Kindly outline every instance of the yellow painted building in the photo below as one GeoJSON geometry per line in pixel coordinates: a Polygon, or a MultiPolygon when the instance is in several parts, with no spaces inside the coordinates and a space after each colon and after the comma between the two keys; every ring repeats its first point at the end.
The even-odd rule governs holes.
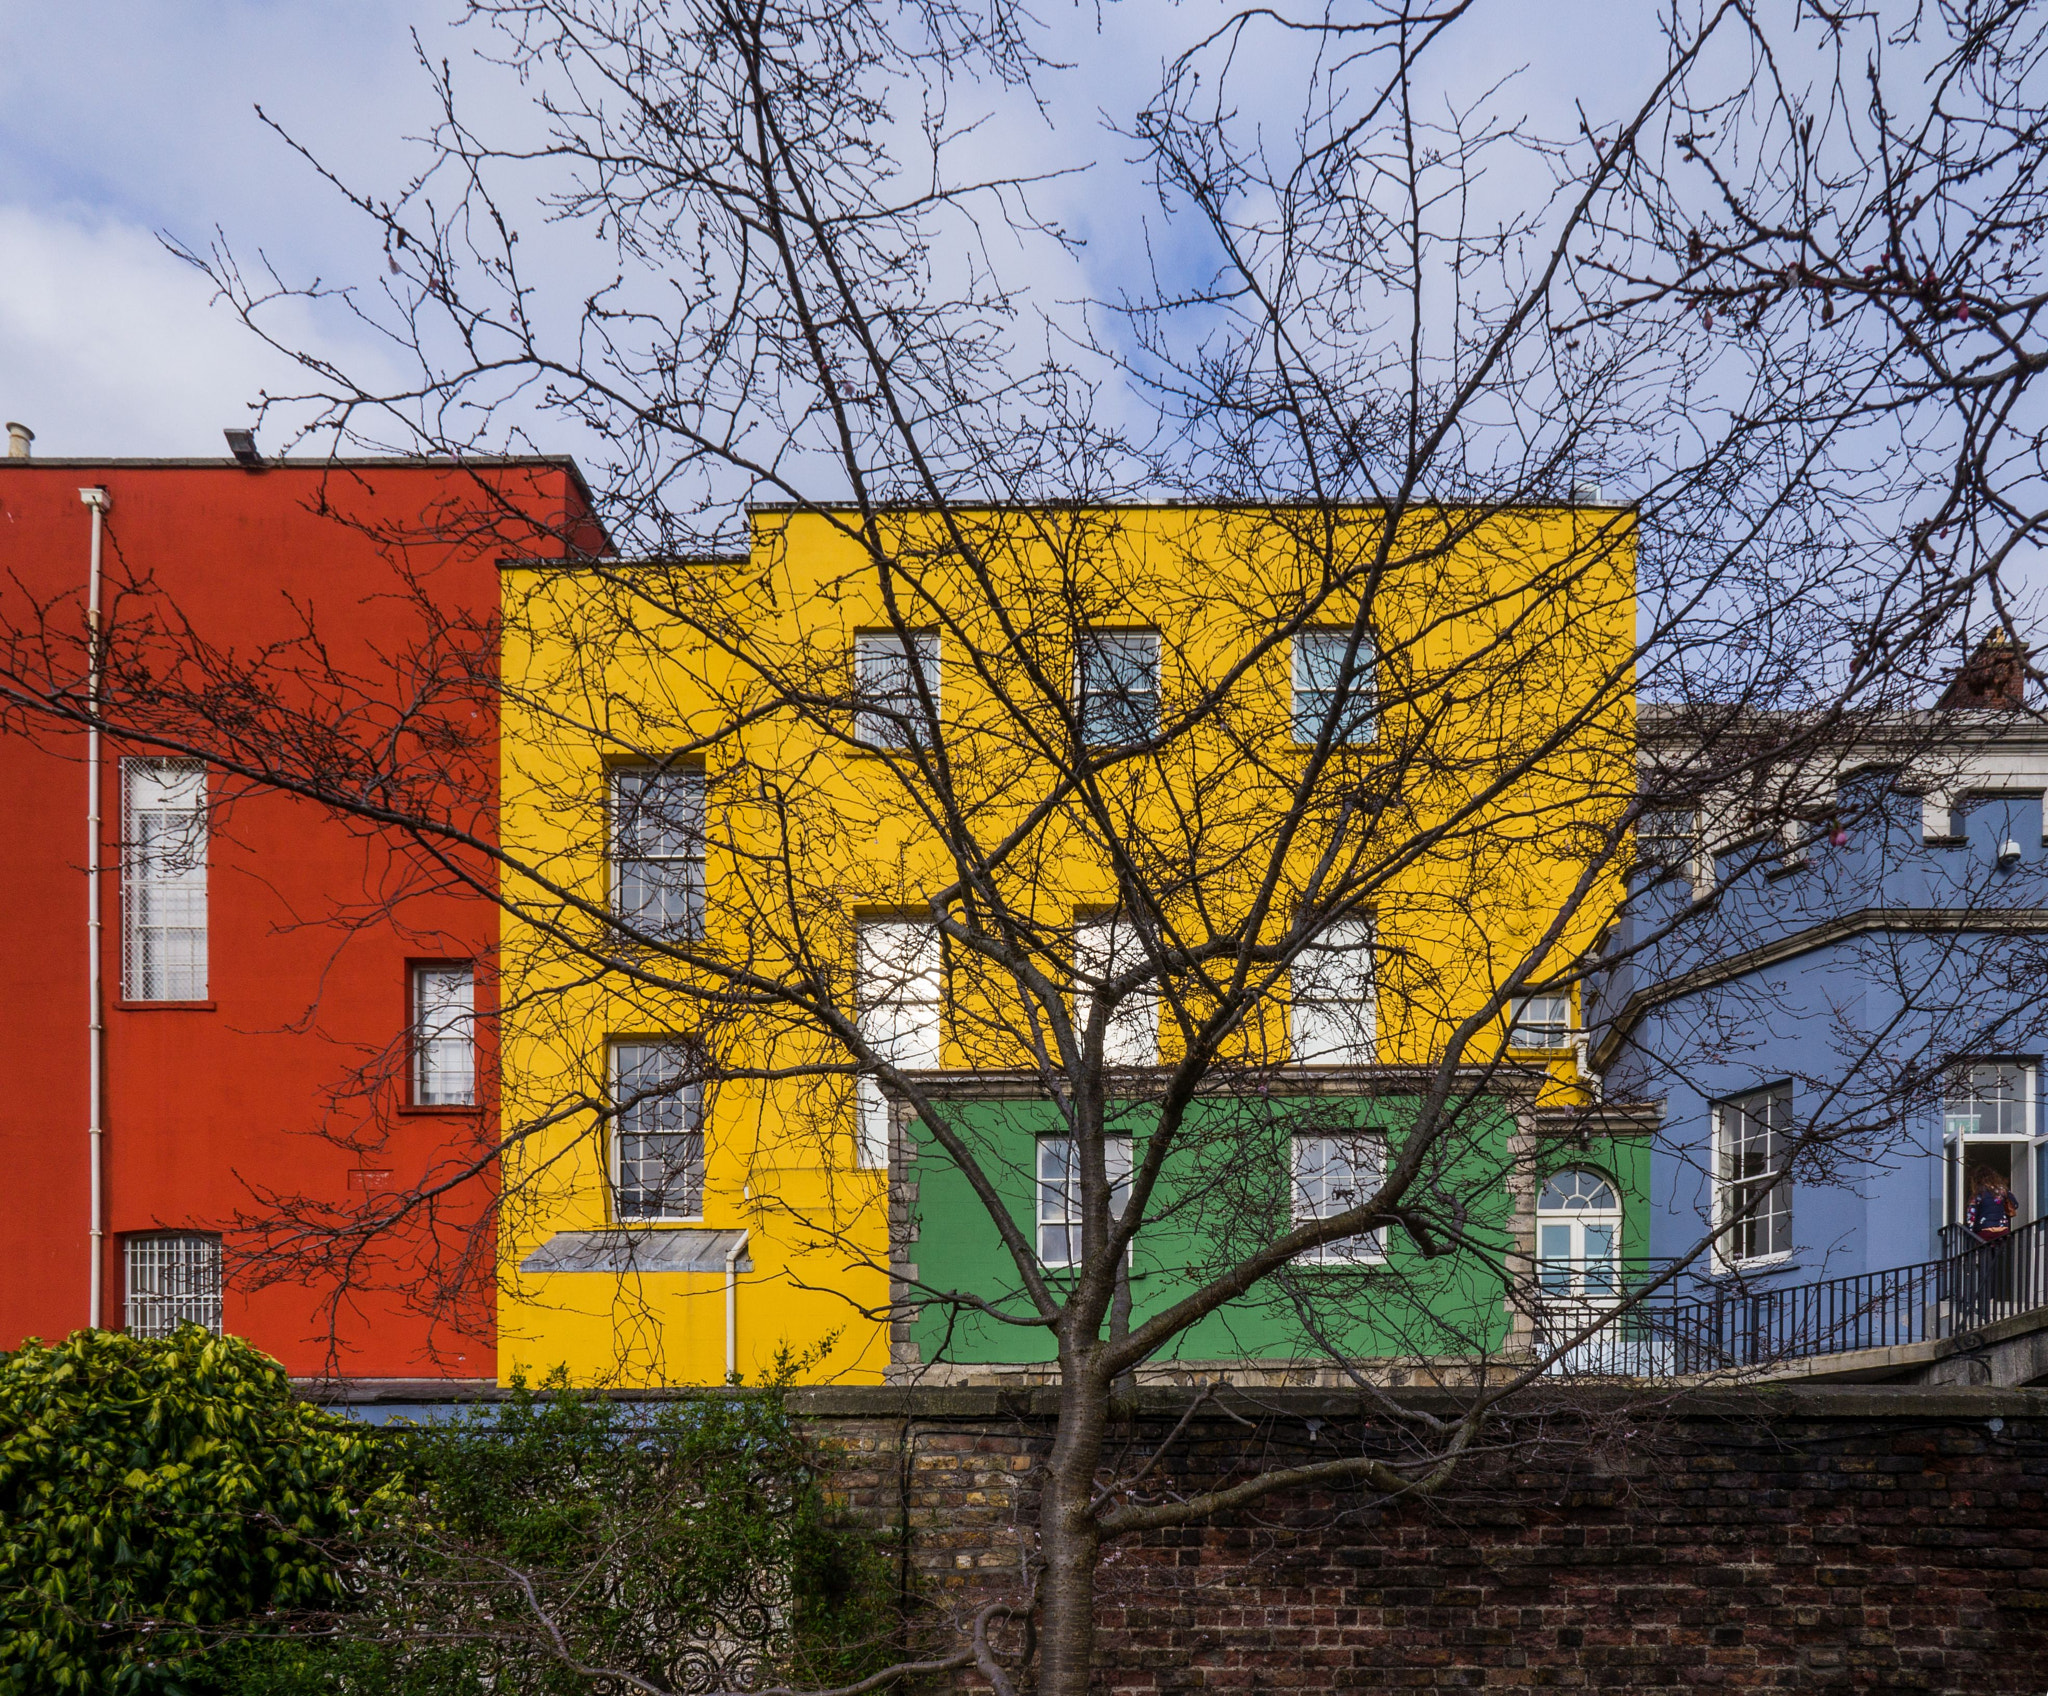
{"type": "MultiPolygon", "coordinates": [[[[1364,891],[1371,941],[1370,1067],[1421,1066],[1532,950],[1554,965],[1580,956],[1612,916],[1619,879],[1593,864],[1633,786],[1633,519],[1620,510],[1413,514],[1390,539],[1376,514],[1152,507],[886,514],[864,535],[856,514],[757,510],[745,559],[505,567],[501,832],[506,851],[501,1058],[505,1136],[500,1370],[634,1384],[758,1379],[788,1357],[801,1378],[879,1382],[905,1346],[886,1321],[892,1262],[887,1148],[904,1158],[903,1129],[833,1035],[875,1017],[862,950],[929,913],[933,891],[980,886],[1046,985],[1069,981],[1083,929],[1117,902],[1114,844],[1189,958],[1248,929],[1263,938],[1342,878],[1364,891]],[[1303,786],[1321,695],[1348,655],[1364,682],[1360,719],[1333,732],[1316,782],[1303,786]],[[1074,757],[1119,738],[1146,748],[1074,782],[1074,757]],[[914,728],[935,702],[940,738],[914,728]]],[[[888,1016],[901,1065],[984,1075],[1032,1071],[1046,1020],[1014,978],[953,954],[929,970],[912,961],[888,1016]]],[[[1245,1074],[1306,1061],[1283,981],[1227,1044],[1222,1065],[1245,1074]]],[[[1126,1064],[1174,1059],[1184,1026],[1221,990],[1193,964],[1157,1000],[1126,1064]]],[[[1522,1058],[1558,1100],[1576,1088],[1569,1044],[1522,1058]]]]}

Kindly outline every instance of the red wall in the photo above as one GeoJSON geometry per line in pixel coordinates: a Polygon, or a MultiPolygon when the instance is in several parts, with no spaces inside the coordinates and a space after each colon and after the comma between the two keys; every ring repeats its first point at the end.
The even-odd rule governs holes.
{"type": "MultiPolygon", "coordinates": [[[[280,1357],[295,1375],[492,1377],[489,1180],[461,1182],[430,1218],[360,1254],[344,1276],[335,1250],[311,1254],[323,1230],[465,1161],[485,1163],[496,1131],[487,1020],[480,1021],[479,1108],[413,1110],[404,1105],[408,967],[413,961],[476,959],[480,1012],[489,1009],[497,910],[392,839],[305,801],[210,772],[209,1002],[195,1006],[127,1006],[121,998],[120,746],[104,758],[102,877],[106,1000],[105,1325],[122,1324],[122,1235],[179,1226],[223,1231],[230,1261],[224,1325],[280,1357]],[[280,1257],[250,1261],[266,1242],[280,1257]]],[[[274,650],[266,661],[289,695],[310,665],[335,667],[374,698],[413,688],[442,614],[488,673],[501,556],[560,553],[559,536],[588,517],[579,479],[566,461],[455,467],[414,462],[249,470],[230,464],[0,460],[0,696],[34,688],[38,665],[75,676],[76,649],[37,656],[42,628],[73,642],[81,629],[91,521],[80,487],[108,489],[106,571],[116,647],[182,617],[232,672],[313,626],[321,646],[274,650]]],[[[13,1239],[0,1263],[0,1348],[82,1327],[89,1311],[85,740],[0,701],[0,789],[9,815],[0,843],[8,929],[0,954],[0,1171],[13,1239]]],[[[494,739],[487,681],[452,708],[477,726],[473,747],[455,762],[489,832],[494,739]]]]}

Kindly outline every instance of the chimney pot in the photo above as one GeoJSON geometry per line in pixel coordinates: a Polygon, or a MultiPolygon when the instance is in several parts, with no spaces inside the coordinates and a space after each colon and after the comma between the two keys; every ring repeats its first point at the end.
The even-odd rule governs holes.
{"type": "Polygon", "coordinates": [[[1937,705],[1942,709],[2020,710],[2025,706],[2026,654],[2011,643],[2003,630],[1996,630],[1982,639],[1951,680],[1937,705]]]}
{"type": "Polygon", "coordinates": [[[31,457],[31,445],[34,439],[34,432],[24,423],[9,421],[5,426],[8,436],[8,457],[16,459],[27,459],[31,457]]]}

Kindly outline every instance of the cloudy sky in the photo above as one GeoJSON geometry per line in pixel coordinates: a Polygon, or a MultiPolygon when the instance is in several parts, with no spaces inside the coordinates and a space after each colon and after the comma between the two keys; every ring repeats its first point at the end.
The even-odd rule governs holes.
{"type": "MultiPolygon", "coordinates": [[[[222,428],[243,422],[258,390],[292,388],[292,371],[210,301],[207,280],[164,249],[164,235],[202,247],[222,230],[245,258],[260,251],[286,276],[362,283],[377,275],[378,248],[361,223],[257,117],[258,106],[369,187],[395,187],[419,156],[406,143],[433,115],[414,44],[463,66],[485,37],[453,26],[460,0],[69,0],[61,6],[0,0],[0,417],[28,422],[43,455],[217,454],[222,428]]],[[[1034,113],[1002,145],[1031,148],[1042,161],[1096,166],[1061,188],[1060,212],[1093,246],[1082,267],[1106,265],[1135,239],[1129,195],[1099,113],[1129,106],[1154,88],[1163,52],[1219,15],[1205,0],[1128,0],[1047,13],[1072,63],[1051,128],[1034,113]]],[[[1498,24],[1468,36],[1474,88],[1525,65],[1521,87],[1532,104],[1565,116],[1573,101],[1632,92],[1654,68],[1655,42],[1615,0],[1546,0],[1543,7],[1502,6],[1498,24]]],[[[303,325],[306,342],[357,365],[382,357],[366,336],[332,319],[303,325]]],[[[482,68],[462,70],[472,96],[512,121],[519,94],[482,68]]]]}

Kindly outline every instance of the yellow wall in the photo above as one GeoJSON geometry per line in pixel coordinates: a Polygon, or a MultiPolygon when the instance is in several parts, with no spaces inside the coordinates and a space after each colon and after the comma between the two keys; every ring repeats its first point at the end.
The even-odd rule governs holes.
{"type": "MultiPolygon", "coordinates": [[[[519,1260],[557,1231],[604,1227],[608,1189],[596,1116],[606,1039],[694,1031],[728,1073],[709,1106],[704,1225],[749,1230],[752,1264],[736,1298],[740,1371],[758,1378],[779,1346],[802,1352],[837,1338],[804,1377],[874,1382],[888,1361],[878,1310],[888,1294],[884,1180],[852,1164],[851,1080],[815,1071],[839,1053],[814,1026],[591,969],[605,898],[604,806],[606,762],[657,753],[703,758],[712,786],[709,947],[768,980],[807,973],[846,1009],[854,920],[915,910],[952,872],[893,765],[775,701],[795,679],[843,696],[853,631],[888,627],[878,576],[851,522],[770,510],[757,513],[751,559],[721,563],[505,570],[502,838],[514,865],[504,949],[505,1284],[499,1353],[506,1376],[567,1364],[579,1379],[639,1383],[718,1381],[725,1369],[725,1292],[721,1274],[517,1273],[519,1260]],[[778,1069],[811,1074],[772,1082],[730,1075],[778,1069]]],[[[1381,823],[1358,838],[1362,866],[1395,852],[1378,876],[1381,1061],[1422,1063],[1532,943],[1586,864],[1589,828],[1615,817],[1632,784],[1633,557],[1629,515],[1598,511],[1415,516],[1370,582],[1388,704],[1376,742],[1334,761],[1325,790],[1331,817],[1359,794],[1375,795],[1381,823]],[[1527,769],[1490,794],[1503,766],[1527,769]]],[[[1204,897],[1173,908],[1186,937],[1241,925],[1254,887],[1244,849],[1268,838],[1303,757],[1290,742],[1287,644],[1253,655],[1279,615],[1378,557],[1377,518],[1357,513],[1330,531],[1312,514],[1145,507],[960,518],[970,567],[931,514],[896,514],[884,542],[904,568],[895,590],[913,627],[943,627],[942,688],[959,803],[979,840],[995,840],[1051,795],[1055,770],[1029,743],[1069,684],[1075,626],[1158,628],[1167,717],[1214,692],[1225,704],[1165,752],[1102,782],[1097,798],[1115,833],[1185,862],[1204,897]]],[[[1075,805],[1057,804],[999,876],[1011,899],[1036,908],[1051,938],[1115,892],[1096,825],[1075,805]]],[[[946,1065],[1017,1065],[1023,1024],[1007,997],[961,978],[952,983],[946,1065]]],[[[1551,957],[1574,958],[1605,925],[1618,891],[1604,876],[1551,957]]],[[[1290,880],[1306,878],[1322,838],[1312,827],[1286,860],[1290,880]]],[[[1278,1058],[1285,1013],[1245,1042],[1278,1058]]],[[[1350,585],[1314,621],[1347,620],[1360,590],[1350,585]]]]}

